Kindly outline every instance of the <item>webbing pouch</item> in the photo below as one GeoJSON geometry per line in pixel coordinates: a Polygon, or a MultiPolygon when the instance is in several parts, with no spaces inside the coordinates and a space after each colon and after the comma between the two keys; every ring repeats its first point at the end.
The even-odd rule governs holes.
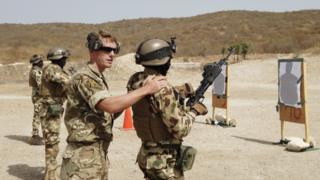
{"type": "Polygon", "coordinates": [[[48,108],[48,113],[53,116],[59,116],[61,115],[63,111],[63,107],[59,104],[50,104],[48,108]]]}
{"type": "Polygon", "coordinates": [[[184,171],[186,171],[192,169],[195,158],[197,151],[196,149],[191,146],[187,146],[181,145],[180,150],[179,157],[177,159],[177,167],[184,171]]]}

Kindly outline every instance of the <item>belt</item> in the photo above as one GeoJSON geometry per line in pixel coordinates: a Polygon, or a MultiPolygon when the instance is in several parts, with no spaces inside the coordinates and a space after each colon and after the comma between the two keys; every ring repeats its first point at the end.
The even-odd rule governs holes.
{"type": "Polygon", "coordinates": [[[79,147],[80,146],[97,146],[97,147],[101,145],[103,143],[102,139],[101,141],[91,142],[72,142],[68,143],[68,144],[79,147]]]}
{"type": "Polygon", "coordinates": [[[182,143],[177,144],[171,143],[153,142],[143,142],[142,144],[144,148],[148,149],[158,147],[169,149],[173,149],[178,150],[180,148],[181,144],[182,143]]]}

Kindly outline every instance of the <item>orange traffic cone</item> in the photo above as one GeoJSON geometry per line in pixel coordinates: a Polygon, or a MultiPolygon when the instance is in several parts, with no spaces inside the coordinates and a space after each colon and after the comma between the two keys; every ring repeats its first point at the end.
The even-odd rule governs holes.
{"type": "Polygon", "coordinates": [[[126,109],[125,112],[123,126],[122,130],[134,130],[132,117],[131,113],[131,109],[130,107],[126,109]]]}

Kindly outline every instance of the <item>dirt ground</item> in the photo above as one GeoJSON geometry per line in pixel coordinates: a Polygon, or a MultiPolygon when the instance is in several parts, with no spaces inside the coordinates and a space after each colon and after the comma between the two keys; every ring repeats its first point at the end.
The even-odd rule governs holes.
{"type": "MultiPolygon", "coordinates": [[[[184,144],[191,145],[196,148],[198,152],[193,169],[185,173],[186,179],[194,180],[229,179],[246,179],[265,180],[274,179],[307,180],[320,179],[320,150],[309,151],[300,153],[289,152],[285,150],[283,146],[271,144],[280,140],[280,123],[278,114],[275,109],[277,101],[277,59],[272,59],[244,61],[230,66],[230,105],[229,109],[230,117],[237,120],[237,128],[225,128],[205,124],[205,118],[211,116],[211,94],[207,91],[205,102],[210,111],[206,117],[197,117],[191,132],[184,140],[184,144]]],[[[30,146],[27,141],[31,133],[31,125],[33,109],[30,98],[31,90],[26,83],[0,84],[0,166],[0,179],[11,180],[17,179],[32,180],[42,179],[44,166],[44,146],[30,146]]],[[[135,162],[140,143],[133,130],[129,131],[122,131],[123,115],[115,121],[114,132],[114,139],[109,150],[109,157],[111,164],[109,177],[113,180],[122,180],[143,179],[143,176],[135,162]]],[[[320,82],[320,57],[306,57],[307,67],[308,96],[310,131],[316,141],[320,142],[320,82]]],[[[177,84],[187,81],[197,87],[201,78],[201,70],[177,70],[170,72],[169,79],[172,84],[177,84]]],[[[304,125],[285,122],[285,136],[304,137],[304,125]]],[[[113,95],[125,93],[126,80],[111,80],[110,85],[113,95]]],[[[65,146],[66,130],[62,122],[59,161],[61,161],[61,154],[65,146]]],[[[224,110],[218,110],[218,114],[224,114],[224,110]]],[[[127,79],[127,75],[120,79],[127,79]]]]}

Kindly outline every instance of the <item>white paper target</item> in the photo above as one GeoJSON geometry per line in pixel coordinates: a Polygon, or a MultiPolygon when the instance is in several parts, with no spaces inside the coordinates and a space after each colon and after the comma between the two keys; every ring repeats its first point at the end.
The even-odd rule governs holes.
{"type": "Polygon", "coordinates": [[[300,92],[301,82],[302,75],[301,70],[302,61],[287,61],[281,60],[283,61],[279,61],[279,101],[284,104],[288,106],[297,107],[302,107],[301,104],[301,96],[300,92]]]}
{"type": "Polygon", "coordinates": [[[213,83],[213,87],[212,92],[214,95],[222,96],[226,94],[226,69],[227,65],[225,64],[221,67],[222,69],[222,70],[220,74],[218,76],[213,83]]]}

